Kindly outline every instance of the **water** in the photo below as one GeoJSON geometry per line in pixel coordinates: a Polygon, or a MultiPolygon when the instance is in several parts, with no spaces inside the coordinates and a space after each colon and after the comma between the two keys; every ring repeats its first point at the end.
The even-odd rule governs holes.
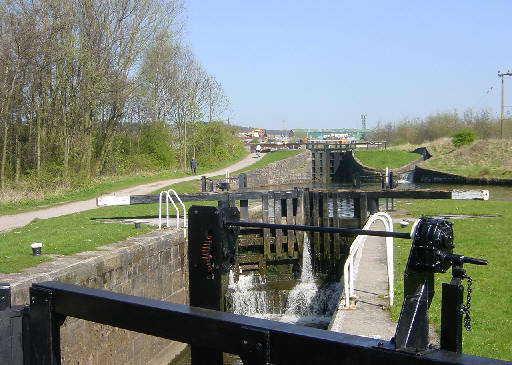
{"type": "MultiPolygon", "coordinates": [[[[352,199],[346,198],[342,198],[338,200],[338,204],[337,209],[339,218],[354,218],[354,203],[352,199]]],[[[329,198],[328,205],[328,210],[329,218],[334,218],[334,200],[329,198]]],[[[269,217],[272,218],[274,217],[274,207],[273,200],[269,200],[269,217]]]]}
{"type": "Polygon", "coordinates": [[[241,275],[236,282],[234,274],[230,273],[228,289],[228,299],[231,303],[232,313],[290,323],[305,325],[321,328],[326,328],[337,306],[341,293],[342,287],[341,283],[323,282],[322,277],[314,276],[312,266],[311,247],[308,235],[304,235],[304,245],[301,276],[299,280],[281,280],[277,277],[262,277],[258,274],[241,275]]]}

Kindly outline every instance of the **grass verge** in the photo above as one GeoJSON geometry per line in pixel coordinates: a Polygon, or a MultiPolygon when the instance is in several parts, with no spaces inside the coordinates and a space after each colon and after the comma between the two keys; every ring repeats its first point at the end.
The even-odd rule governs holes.
{"type": "Polygon", "coordinates": [[[382,169],[387,167],[390,168],[398,168],[406,165],[416,160],[420,156],[419,154],[396,150],[382,150],[380,151],[355,151],[355,156],[365,165],[369,167],[377,168],[382,169]]]}
{"type": "MultiPolygon", "coordinates": [[[[455,253],[489,260],[489,266],[464,265],[467,272],[473,279],[473,291],[471,306],[472,332],[463,332],[463,353],[512,361],[512,338],[509,333],[512,326],[512,272],[507,253],[512,249],[510,238],[510,221],[512,217],[511,202],[487,201],[420,200],[399,201],[397,208],[404,211],[411,217],[432,216],[443,214],[494,215],[494,218],[453,219],[455,253]]],[[[391,308],[392,320],[398,320],[403,299],[403,274],[407,261],[411,244],[411,240],[395,239],[395,264],[396,280],[395,285],[396,305],[391,308]]],[[[429,313],[431,323],[434,323],[439,333],[440,323],[441,283],[451,281],[451,272],[435,275],[435,294],[429,313]]],[[[396,226],[394,230],[401,231],[409,230],[396,226]]]]}
{"type": "Polygon", "coordinates": [[[392,147],[397,150],[410,151],[418,147],[428,147],[433,156],[420,166],[430,169],[442,172],[475,178],[498,179],[512,179],[512,139],[485,139],[477,140],[471,144],[462,146],[457,149],[453,144],[450,138],[443,138],[420,145],[404,145],[392,147]]]}

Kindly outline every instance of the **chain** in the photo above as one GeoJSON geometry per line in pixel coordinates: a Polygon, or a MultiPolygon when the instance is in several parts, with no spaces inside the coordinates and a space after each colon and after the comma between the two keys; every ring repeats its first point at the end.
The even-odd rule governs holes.
{"type": "Polygon", "coordinates": [[[471,321],[470,312],[471,304],[472,282],[472,278],[467,275],[463,276],[468,279],[467,292],[467,299],[466,304],[461,305],[461,312],[465,314],[464,319],[464,326],[467,331],[471,331],[471,321]]]}

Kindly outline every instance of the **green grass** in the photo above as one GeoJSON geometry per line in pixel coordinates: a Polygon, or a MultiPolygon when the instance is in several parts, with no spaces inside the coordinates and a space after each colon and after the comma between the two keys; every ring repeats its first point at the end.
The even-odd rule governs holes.
{"type": "MultiPolygon", "coordinates": [[[[397,208],[406,210],[408,215],[414,217],[429,216],[441,214],[496,215],[496,218],[453,219],[455,253],[489,260],[489,266],[464,265],[467,272],[473,279],[473,292],[471,304],[472,332],[463,332],[463,353],[512,361],[512,337],[509,332],[512,327],[512,267],[508,254],[512,249],[512,243],[510,239],[510,222],[512,218],[512,202],[484,201],[422,200],[400,201],[397,208]]],[[[411,240],[395,239],[395,272],[397,276],[395,286],[395,306],[391,309],[392,317],[397,322],[403,297],[403,274],[408,257],[411,244],[411,240]]],[[[431,322],[435,324],[437,331],[439,331],[440,319],[441,283],[450,281],[452,274],[435,274],[435,289],[436,293],[429,312],[431,322]]],[[[411,229],[402,229],[396,225],[395,230],[404,231],[411,229]]]]}
{"type": "MultiPolygon", "coordinates": [[[[143,173],[132,176],[110,177],[91,182],[88,186],[77,189],[72,189],[64,190],[55,194],[47,194],[45,198],[40,200],[24,200],[0,204],[0,215],[15,214],[23,212],[36,210],[47,207],[77,201],[90,199],[100,195],[112,192],[146,183],[192,175],[190,171],[164,171],[156,173],[143,173]]],[[[249,153],[245,151],[240,156],[236,156],[229,160],[223,161],[214,167],[206,168],[199,166],[197,170],[197,174],[203,174],[209,171],[214,171],[228,166],[246,157],[249,153]]]]}
{"type": "Polygon", "coordinates": [[[434,170],[473,178],[500,179],[512,179],[512,139],[487,139],[477,140],[471,144],[462,146],[458,148],[454,146],[450,138],[440,138],[440,139],[419,145],[405,145],[392,147],[393,149],[410,151],[420,147],[428,147],[429,150],[434,156],[420,165],[423,167],[434,170]]]}
{"type": "Polygon", "coordinates": [[[291,157],[305,151],[303,150],[282,150],[280,151],[275,151],[267,153],[258,161],[252,165],[248,167],[241,169],[231,173],[233,175],[248,171],[254,169],[267,165],[271,163],[291,157]]]}
{"type": "MultiPolygon", "coordinates": [[[[92,210],[54,218],[34,221],[28,225],[0,235],[0,273],[7,273],[18,272],[25,268],[37,265],[41,262],[51,260],[46,254],[69,255],[94,249],[105,244],[122,241],[127,238],[151,231],[156,228],[143,225],[141,229],[135,229],[134,224],[104,223],[94,221],[95,218],[135,218],[158,217],[158,204],[143,204],[141,205],[104,207],[92,210]],[[43,256],[33,256],[29,245],[35,242],[43,242],[43,256]]],[[[280,151],[267,154],[259,161],[244,171],[286,158],[298,152],[292,151],[280,151]]],[[[179,193],[189,193],[198,192],[200,188],[199,179],[175,184],[170,186],[179,193]]],[[[216,202],[195,202],[185,204],[187,210],[192,204],[211,205],[216,205],[216,202]]],[[[199,169],[199,173],[205,172],[199,169]]]]}
{"type": "Polygon", "coordinates": [[[419,154],[396,150],[382,150],[380,151],[356,151],[355,156],[365,165],[369,167],[378,168],[382,169],[387,167],[392,168],[398,168],[406,165],[416,160],[420,156],[419,154]]]}

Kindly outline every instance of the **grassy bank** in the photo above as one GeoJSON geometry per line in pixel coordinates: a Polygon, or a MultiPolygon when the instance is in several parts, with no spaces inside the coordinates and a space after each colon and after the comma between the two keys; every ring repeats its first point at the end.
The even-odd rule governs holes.
{"type": "Polygon", "coordinates": [[[355,151],[355,156],[366,166],[376,168],[383,169],[387,167],[392,168],[398,168],[406,165],[416,160],[421,155],[414,153],[412,153],[400,150],[381,150],[379,151],[355,151]]]}
{"type": "MultiPolygon", "coordinates": [[[[44,261],[52,260],[53,256],[46,255],[69,255],[84,251],[93,250],[102,245],[123,240],[155,229],[156,228],[143,225],[141,229],[135,229],[134,224],[104,223],[95,220],[112,218],[121,219],[152,217],[158,217],[158,208],[156,204],[143,205],[104,207],[92,210],[54,218],[34,221],[25,227],[19,228],[7,233],[0,233],[0,273],[20,272],[23,268],[34,266],[44,261]],[[43,242],[43,256],[32,256],[29,245],[35,242],[43,242]]],[[[244,171],[286,158],[297,153],[296,151],[281,151],[268,154],[244,171]]],[[[172,185],[173,189],[180,193],[197,192],[200,186],[198,179],[172,185]]],[[[203,202],[202,204],[215,204],[215,202],[203,202]]],[[[193,203],[185,203],[187,209],[193,203]]]]}
{"type": "MultiPolygon", "coordinates": [[[[495,139],[477,140],[469,145],[462,146],[458,148],[454,147],[450,138],[444,138],[421,145],[429,148],[434,157],[422,163],[423,167],[434,170],[468,177],[494,179],[512,179],[512,140],[508,139],[501,140],[495,139]]],[[[410,145],[392,147],[404,151],[411,151],[420,146],[410,145]]]]}
{"type": "MultiPolygon", "coordinates": [[[[177,170],[177,171],[148,172],[130,176],[114,176],[95,180],[90,182],[84,186],[77,188],[61,188],[50,191],[43,188],[32,187],[25,190],[13,189],[8,189],[0,193],[0,215],[13,214],[45,208],[65,203],[90,199],[100,195],[147,183],[191,175],[190,171],[177,170]]],[[[229,160],[223,161],[211,168],[206,169],[198,166],[197,173],[199,175],[226,167],[246,157],[249,153],[245,151],[240,156],[236,156],[229,160]]]]}
{"type": "MultiPolygon", "coordinates": [[[[510,219],[512,219],[512,207],[510,202],[481,201],[420,200],[398,202],[398,208],[410,217],[432,216],[443,214],[491,215],[496,218],[453,219],[455,253],[489,260],[489,266],[464,265],[467,272],[473,279],[473,293],[471,301],[471,316],[473,328],[471,332],[463,332],[463,353],[512,361],[512,339],[509,334],[512,323],[512,271],[507,254],[512,248],[510,240],[510,219]]],[[[411,240],[395,239],[395,269],[396,281],[395,286],[396,304],[392,309],[392,318],[397,321],[400,311],[400,306],[403,300],[403,274],[410,250],[411,240]]],[[[451,281],[451,272],[435,275],[435,296],[429,313],[430,319],[439,331],[440,319],[441,283],[451,281]]],[[[396,230],[406,231],[411,228],[403,229],[397,226],[396,230]]]]}

